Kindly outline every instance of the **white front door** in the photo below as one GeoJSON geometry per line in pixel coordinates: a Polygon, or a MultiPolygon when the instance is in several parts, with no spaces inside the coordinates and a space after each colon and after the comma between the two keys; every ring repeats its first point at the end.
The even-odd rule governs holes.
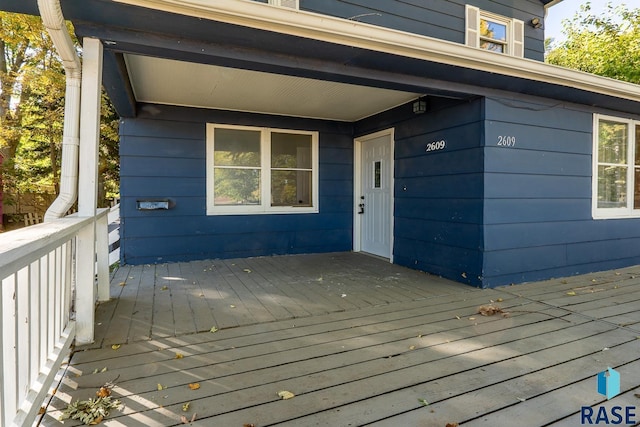
{"type": "Polygon", "coordinates": [[[356,188],[356,226],[360,229],[354,234],[359,236],[359,242],[355,242],[355,249],[390,259],[392,258],[393,222],[393,130],[388,130],[355,140],[360,152],[356,170],[359,170],[359,188],[356,188]]]}

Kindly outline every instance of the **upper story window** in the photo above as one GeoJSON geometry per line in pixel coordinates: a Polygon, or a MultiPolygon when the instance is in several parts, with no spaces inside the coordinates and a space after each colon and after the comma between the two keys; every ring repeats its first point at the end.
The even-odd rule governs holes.
{"type": "Polygon", "coordinates": [[[226,214],[279,213],[318,213],[318,132],[207,124],[207,215],[226,214]]]}
{"type": "Polygon", "coordinates": [[[481,10],[475,6],[466,5],[466,45],[518,57],[524,57],[524,22],[519,20],[508,18],[481,10]]]}
{"type": "Polygon", "coordinates": [[[268,4],[282,7],[286,7],[294,9],[299,9],[299,0],[268,0],[268,4]]]}
{"type": "Polygon", "coordinates": [[[593,177],[592,188],[593,192],[592,201],[593,218],[602,218],[640,217],[640,122],[595,114],[594,120],[593,177]]]}

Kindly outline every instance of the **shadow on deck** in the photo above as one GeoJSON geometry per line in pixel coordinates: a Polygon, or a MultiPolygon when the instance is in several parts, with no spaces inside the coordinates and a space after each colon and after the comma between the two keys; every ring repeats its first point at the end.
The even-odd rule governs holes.
{"type": "Polygon", "coordinates": [[[182,426],[181,416],[201,426],[285,425],[298,426],[445,426],[448,422],[469,425],[579,425],[580,406],[637,406],[640,381],[640,267],[482,291],[359,254],[334,254],[276,257],[121,267],[112,280],[113,300],[98,307],[96,344],[76,350],[42,419],[42,425],[59,425],[60,411],[72,400],[91,398],[102,384],[113,382],[113,394],[124,403],[121,411],[113,411],[103,424],[107,426],[182,426]],[[622,394],[609,401],[597,393],[595,375],[608,367],[616,368],[622,375],[622,394]],[[480,316],[477,307],[493,303],[509,315],[480,316]],[[276,394],[285,389],[296,396],[284,401],[276,394]],[[193,391],[188,385],[197,383],[200,387],[193,391]]]}

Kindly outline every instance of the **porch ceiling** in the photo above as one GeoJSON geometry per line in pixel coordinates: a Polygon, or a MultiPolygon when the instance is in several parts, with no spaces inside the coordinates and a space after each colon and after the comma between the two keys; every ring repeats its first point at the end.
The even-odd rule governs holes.
{"type": "Polygon", "coordinates": [[[125,54],[125,60],[135,98],[139,102],[262,113],[343,121],[355,121],[403,104],[419,97],[418,93],[378,88],[307,78],[174,60],[131,54],[125,54]]]}

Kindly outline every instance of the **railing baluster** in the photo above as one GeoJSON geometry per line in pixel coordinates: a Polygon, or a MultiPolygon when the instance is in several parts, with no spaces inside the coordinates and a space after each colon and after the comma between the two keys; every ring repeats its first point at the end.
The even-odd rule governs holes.
{"type": "Polygon", "coordinates": [[[28,305],[30,297],[29,292],[30,279],[29,276],[29,265],[18,271],[15,295],[16,317],[16,366],[18,383],[17,385],[18,397],[24,396],[28,390],[30,381],[29,368],[29,340],[29,312],[28,305]]]}
{"type": "Polygon", "coordinates": [[[41,356],[39,327],[40,323],[40,260],[32,262],[29,268],[30,283],[29,284],[30,295],[29,304],[29,339],[30,347],[29,351],[30,361],[30,366],[29,373],[30,381],[38,377],[39,369],[39,362],[41,356]]]}
{"type": "MultiPolygon", "coordinates": [[[[2,285],[2,302],[3,320],[2,324],[3,344],[2,350],[3,356],[3,362],[2,369],[3,373],[2,396],[4,405],[3,410],[3,415],[7,421],[12,419],[17,403],[17,380],[15,344],[16,339],[15,332],[15,300],[16,274],[14,274],[3,280],[2,285]]],[[[7,422],[2,425],[8,425],[7,422]]]]}

